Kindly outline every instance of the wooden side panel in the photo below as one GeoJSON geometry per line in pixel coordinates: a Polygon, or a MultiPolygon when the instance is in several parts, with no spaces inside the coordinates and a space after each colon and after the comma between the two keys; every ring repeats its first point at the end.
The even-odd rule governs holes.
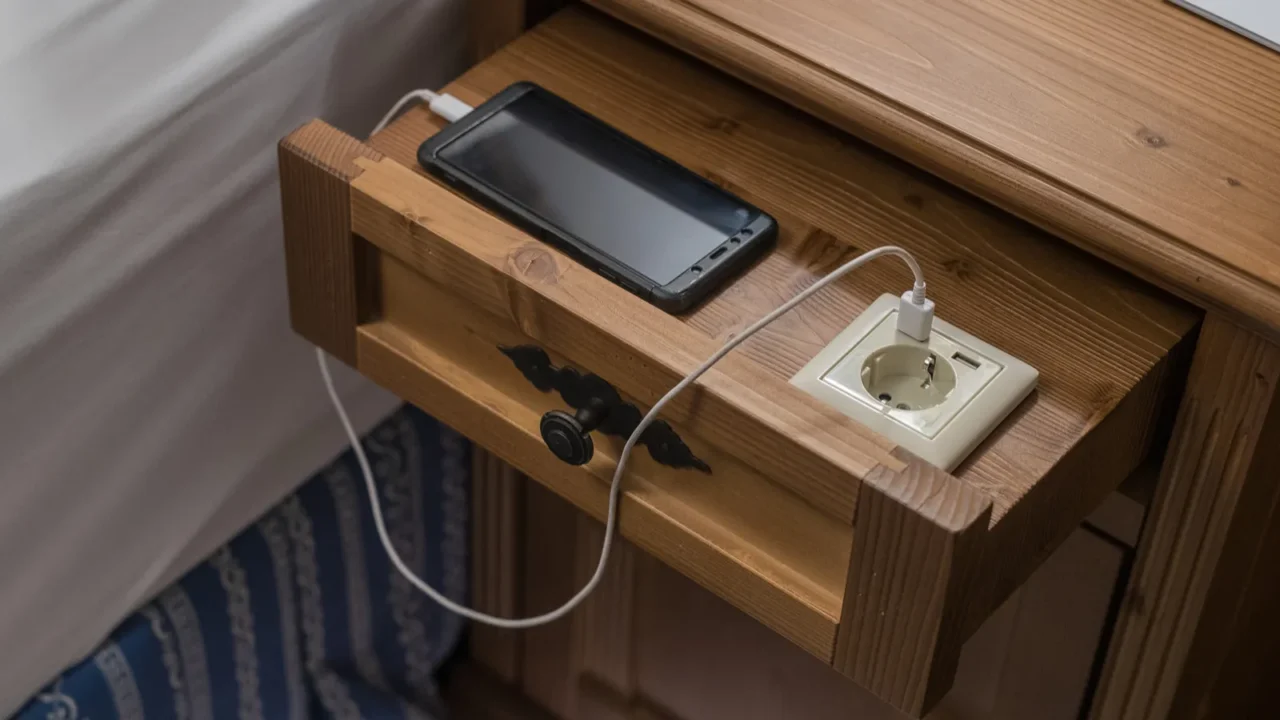
{"type": "MultiPolygon", "coordinates": [[[[1194,337],[1194,332],[1148,372],[1118,403],[1111,413],[1097,420],[1095,429],[1060,457],[1047,478],[1034,486],[992,526],[988,541],[994,548],[1020,548],[1022,552],[991,553],[984,557],[971,610],[969,633],[987,617],[985,612],[1001,605],[1051,553],[1077,529],[1079,519],[1096,510],[1122,482],[1146,472],[1140,464],[1150,457],[1153,439],[1173,416],[1181,387],[1187,373],[1194,337]]],[[[1112,392],[1103,385],[1099,392],[1112,392]]]]}
{"type": "MultiPolygon", "coordinates": [[[[525,513],[526,534],[522,546],[526,573],[522,584],[526,607],[531,614],[546,612],[560,606],[579,589],[576,557],[580,549],[577,528],[578,511],[546,489],[534,483],[528,483],[525,513]]],[[[563,719],[577,717],[578,697],[578,678],[581,672],[582,649],[575,643],[574,624],[581,608],[572,617],[525,631],[523,651],[522,684],[524,691],[540,705],[563,719]]]]}
{"type": "MultiPolygon", "coordinates": [[[[571,631],[579,654],[579,675],[577,679],[578,717],[584,720],[631,720],[636,717],[635,702],[637,691],[634,674],[634,606],[636,591],[638,550],[629,543],[620,543],[600,585],[573,618],[571,631]]],[[[586,583],[595,570],[600,548],[604,538],[604,525],[584,515],[579,515],[577,526],[578,543],[575,554],[578,588],[586,583]]]]}
{"type": "Polygon", "coordinates": [[[951,686],[964,639],[963,619],[992,510],[990,500],[970,487],[950,482],[947,474],[913,457],[904,471],[878,469],[869,476],[860,499],[854,530],[854,543],[834,661],[835,668],[888,703],[912,715],[921,715],[935,704],[951,686]]]}
{"type": "MultiPolygon", "coordinates": [[[[1275,448],[1280,442],[1280,421],[1277,417],[1276,386],[1280,376],[1280,347],[1215,315],[1207,318],[1194,359],[1186,394],[1141,544],[1139,558],[1126,598],[1095,708],[1095,717],[1106,720],[1166,717],[1173,708],[1174,695],[1197,633],[1220,633],[1230,627],[1231,618],[1204,614],[1216,572],[1230,575],[1239,557],[1224,557],[1229,533],[1235,534],[1239,549],[1255,548],[1268,522],[1258,519],[1247,527],[1231,528],[1235,517],[1255,514],[1257,505],[1241,506],[1242,497],[1274,504],[1278,478],[1275,448]]],[[[1214,586],[1214,593],[1238,594],[1250,572],[1243,572],[1231,583],[1214,586]]],[[[1178,712],[1192,712],[1195,706],[1178,708],[1178,712]]]]}
{"type": "MultiPolygon", "coordinates": [[[[619,538],[601,584],[568,619],[535,630],[526,643],[523,687],[530,696],[562,718],[582,718],[586,720],[628,720],[633,717],[631,704],[635,689],[633,673],[633,606],[637,549],[619,538]]],[[[562,602],[583,587],[595,571],[604,534],[603,524],[575,510],[541,487],[530,485],[527,523],[531,533],[525,538],[530,567],[539,566],[541,573],[527,575],[521,587],[526,595],[546,603],[556,596],[562,602]]]]}
{"type": "MultiPolygon", "coordinates": [[[[524,540],[524,493],[526,480],[517,470],[483,448],[477,447],[473,453],[472,496],[472,601],[474,609],[501,617],[522,617],[525,613],[522,603],[523,560],[520,549],[524,540]]],[[[499,679],[508,683],[517,683],[520,678],[522,632],[472,623],[469,643],[470,655],[499,679]]]]}
{"type": "Polygon", "coordinates": [[[350,181],[363,172],[353,161],[360,158],[378,161],[382,154],[318,119],[303,126],[282,140],[278,152],[290,314],[294,330],[349,365],[355,365],[355,327],[369,308],[376,283],[371,281],[372,264],[352,234],[350,207],[350,181]]]}
{"type": "Polygon", "coordinates": [[[1262,435],[1265,440],[1254,463],[1258,478],[1274,478],[1273,482],[1252,482],[1244,489],[1192,644],[1173,703],[1172,718],[1242,718],[1267,716],[1274,707],[1275,678],[1270,669],[1280,668],[1280,575],[1276,568],[1276,558],[1280,558],[1280,406],[1274,404],[1262,435]]]}
{"type": "Polygon", "coordinates": [[[1160,0],[1129,1],[977,0],[941,4],[924,0],[589,0],[593,4],[943,178],[980,195],[1105,258],[1212,307],[1226,308],[1274,334],[1280,323],[1280,256],[1274,251],[1280,138],[1274,131],[1280,61],[1274,53],[1160,0]]]}
{"type": "MultiPolygon", "coordinates": [[[[633,664],[633,607],[636,579],[636,547],[629,543],[620,543],[612,555],[600,585],[586,601],[574,620],[575,632],[582,655],[582,666],[589,669],[596,681],[618,696],[629,697],[635,692],[633,664]]],[[[579,513],[577,527],[578,542],[575,555],[577,563],[577,587],[583,587],[597,569],[599,553],[605,537],[604,525],[585,515],[579,513]]]]}

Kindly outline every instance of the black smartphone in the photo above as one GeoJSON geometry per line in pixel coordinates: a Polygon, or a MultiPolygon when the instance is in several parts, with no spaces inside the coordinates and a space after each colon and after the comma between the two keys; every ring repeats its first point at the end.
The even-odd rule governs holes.
{"type": "Polygon", "coordinates": [[[777,223],[769,215],[537,85],[523,81],[510,86],[422,144],[418,152],[419,162],[430,172],[513,223],[574,257],[580,262],[670,313],[688,309],[770,247],[777,236],[777,223]]]}

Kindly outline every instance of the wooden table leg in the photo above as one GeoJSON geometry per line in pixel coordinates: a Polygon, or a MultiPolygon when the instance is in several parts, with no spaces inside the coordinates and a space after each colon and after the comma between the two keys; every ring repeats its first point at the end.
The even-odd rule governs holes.
{"type": "MultiPolygon", "coordinates": [[[[1271,618],[1279,592],[1272,550],[1280,545],[1280,407],[1275,394],[1280,373],[1280,347],[1212,314],[1205,320],[1177,423],[1138,550],[1139,554],[1093,709],[1093,717],[1108,720],[1179,718],[1255,717],[1247,711],[1254,699],[1224,689],[1242,687],[1230,668],[1247,667],[1250,653],[1260,651],[1277,638],[1277,624],[1271,618]]],[[[1275,675],[1264,666],[1253,666],[1251,675],[1275,675]]]]}

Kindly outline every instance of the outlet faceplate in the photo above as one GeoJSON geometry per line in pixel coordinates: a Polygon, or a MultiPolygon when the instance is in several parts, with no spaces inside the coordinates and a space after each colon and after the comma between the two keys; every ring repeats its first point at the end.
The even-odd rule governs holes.
{"type": "Polygon", "coordinates": [[[1023,362],[937,318],[928,342],[917,341],[896,331],[899,297],[884,294],[791,379],[791,383],[894,441],[917,456],[947,471],[953,470],[1035,387],[1039,373],[1023,362]]]}

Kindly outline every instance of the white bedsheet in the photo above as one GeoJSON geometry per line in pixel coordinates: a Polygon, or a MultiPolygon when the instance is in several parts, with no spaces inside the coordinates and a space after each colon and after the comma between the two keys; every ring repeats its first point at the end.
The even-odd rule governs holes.
{"type": "MultiPolygon", "coordinates": [[[[308,118],[319,115],[359,135],[407,88],[437,86],[460,70],[465,25],[462,0],[0,0],[0,649],[0,716],[95,645],[123,616],[252,520],[343,447],[307,345],[288,329],[275,164],[275,141],[308,118]]],[[[366,425],[394,407],[396,400],[345,371],[340,385],[366,425]]]]}

